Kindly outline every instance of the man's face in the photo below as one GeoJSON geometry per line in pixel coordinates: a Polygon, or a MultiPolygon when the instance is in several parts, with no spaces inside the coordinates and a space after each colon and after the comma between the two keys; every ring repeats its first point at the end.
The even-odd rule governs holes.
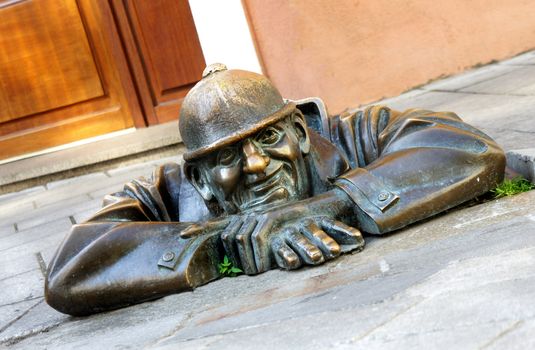
{"type": "Polygon", "coordinates": [[[230,146],[218,150],[199,161],[197,165],[204,190],[194,184],[201,193],[209,193],[227,213],[241,212],[256,209],[262,209],[295,200],[307,198],[309,189],[307,172],[303,156],[308,153],[309,143],[303,118],[299,113],[295,113],[285,119],[264,128],[256,134],[230,146]]]}

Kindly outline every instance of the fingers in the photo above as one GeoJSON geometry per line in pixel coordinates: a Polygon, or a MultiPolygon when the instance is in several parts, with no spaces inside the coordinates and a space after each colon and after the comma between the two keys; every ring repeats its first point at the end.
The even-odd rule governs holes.
{"type": "Polygon", "coordinates": [[[278,237],[273,240],[272,245],[272,249],[277,265],[281,268],[290,270],[299,268],[302,265],[301,260],[297,254],[291,249],[282,237],[278,237]]]}
{"type": "Polygon", "coordinates": [[[315,245],[322,251],[324,257],[329,260],[340,255],[341,249],[339,244],[322,230],[318,226],[316,223],[311,220],[307,221],[302,228],[302,233],[315,245]]]}
{"type": "Polygon", "coordinates": [[[217,233],[225,229],[229,224],[231,218],[218,219],[220,220],[208,221],[200,224],[198,223],[194,223],[192,224],[180,233],[180,237],[186,239],[202,234],[207,233],[217,233]]]}
{"type": "Polygon", "coordinates": [[[243,268],[235,239],[235,238],[242,226],[243,222],[240,217],[233,218],[233,220],[221,235],[221,237],[224,249],[234,266],[237,266],[243,268]]]}
{"type": "Polygon", "coordinates": [[[361,233],[358,229],[354,228],[343,223],[329,218],[321,218],[319,221],[322,228],[335,240],[339,243],[342,252],[347,252],[355,250],[359,251],[363,249],[365,245],[364,239],[361,233]]]}
{"type": "Polygon", "coordinates": [[[321,251],[318,247],[317,247],[308,239],[295,228],[290,228],[285,235],[286,237],[286,241],[291,248],[300,256],[304,263],[311,265],[316,265],[324,262],[325,260],[321,251]]]}
{"type": "Polygon", "coordinates": [[[245,219],[241,227],[235,236],[235,240],[242,267],[245,273],[250,275],[258,273],[255,262],[251,239],[251,235],[255,228],[257,224],[256,218],[250,216],[245,219]]]}
{"type": "Polygon", "coordinates": [[[258,273],[264,272],[268,270],[272,267],[272,261],[270,251],[269,236],[272,230],[273,224],[268,218],[265,217],[258,220],[257,224],[254,230],[251,235],[252,249],[253,249],[256,268],[258,273]]]}

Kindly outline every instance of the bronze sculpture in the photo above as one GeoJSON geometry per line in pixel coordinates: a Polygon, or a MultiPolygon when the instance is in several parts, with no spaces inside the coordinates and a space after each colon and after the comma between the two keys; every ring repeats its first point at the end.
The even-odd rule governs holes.
{"type": "Polygon", "coordinates": [[[59,311],[75,315],[85,315],[149,300],[196,287],[219,277],[217,264],[225,254],[247,274],[253,275],[277,267],[292,269],[302,266],[320,264],[345,252],[362,250],[365,244],[360,231],[370,234],[383,234],[436,214],[486,192],[503,178],[505,159],[503,152],[490,137],[463,122],[453,113],[412,109],[401,113],[382,106],[371,106],[362,111],[350,111],[328,118],[321,100],[314,98],[297,101],[284,100],[274,86],[263,76],[249,72],[228,69],[217,63],[206,68],[202,79],[185,98],[180,115],[180,131],[187,150],[183,169],[178,164],[166,164],[156,169],[151,180],[139,179],[126,184],[123,191],[106,197],[103,208],[85,223],[75,225],[60,247],[49,267],[45,289],[46,301],[59,311]]]}

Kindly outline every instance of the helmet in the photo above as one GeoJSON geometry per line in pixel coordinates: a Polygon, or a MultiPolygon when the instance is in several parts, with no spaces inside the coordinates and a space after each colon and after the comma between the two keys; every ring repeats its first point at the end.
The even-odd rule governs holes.
{"type": "Polygon", "coordinates": [[[252,72],[237,70],[229,70],[222,64],[209,65],[204,71],[202,80],[195,85],[186,96],[181,107],[179,123],[180,133],[187,150],[183,158],[188,161],[201,157],[215,150],[226,146],[254,134],[266,126],[282,119],[295,109],[295,103],[284,101],[278,91],[266,77],[252,72]]]}

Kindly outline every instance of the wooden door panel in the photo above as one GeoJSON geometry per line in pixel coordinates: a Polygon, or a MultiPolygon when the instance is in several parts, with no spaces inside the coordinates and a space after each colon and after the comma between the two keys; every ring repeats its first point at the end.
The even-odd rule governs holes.
{"type": "Polygon", "coordinates": [[[149,124],[154,124],[177,119],[180,106],[183,98],[192,86],[200,79],[205,63],[189,5],[187,0],[156,0],[152,1],[136,0],[113,0],[114,6],[139,92],[146,117],[149,124]]]}
{"type": "Polygon", "coordinates": [[[0,91],[0,105],[5,106],[0,114],[0,122],[7,121],[102,96],[104,93],[79,13],[76,1],[33,1],[28,0],[19,2],[1,10],[0,33],[0,80],[2,84],[0,91]]]}
{"type": "Polygon", "coordinates": [[[143,120],[110,6],[107,0],[24,0],[0,2],[0,159],[38,150],[130,127],[143,120]]]}
{"type": "Polygon", "coordinates": [[[146,1],[132,1],[132,14],[138,24],[135,28],[136,37],[141,41],[142,53],[154,78],[152,89],[161,96],[181,86],[191,84],[199,80],[199,74],[204,68],[204,61],[198,40],[197,35],[193,21],[187,1],[168,0],[146,1]]]}

